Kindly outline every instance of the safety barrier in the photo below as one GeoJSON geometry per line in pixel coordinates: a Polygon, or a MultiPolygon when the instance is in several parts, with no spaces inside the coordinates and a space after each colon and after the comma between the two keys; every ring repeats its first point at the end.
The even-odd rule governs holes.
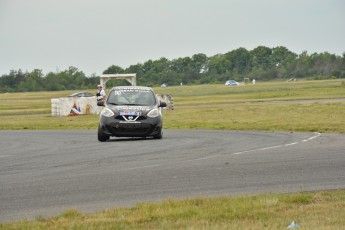
{"type": "MultiPolygon", "coordinates": [[[[97,114],[97,101],[96,97],[68,97],[64,98],[55,98],[51,99],[51,108],[52,116],[73,116],[89,114],[97,114]]],[[[165,109],[173,110],[174,109],[173,98],[170,94],[157,94],[158,101],[159,100],[164,102],[168,105],[165,109]]]]}
{"type": "Polygon", "coordinates": [[[72,116],[88,114],[97,114],[97,101],[96,97],[68,97],[64,98],[55,98],[51,99],[51,106],[52,116],[72,116]]]}
{"type": "Polygon", "coordinates": [[[174,108],[174,103],[173,98],[171,94],[156,94],[156,95],[158,99],[159,100],[166,103],[167,104],[166,109],[173,110],[174,108]]]}

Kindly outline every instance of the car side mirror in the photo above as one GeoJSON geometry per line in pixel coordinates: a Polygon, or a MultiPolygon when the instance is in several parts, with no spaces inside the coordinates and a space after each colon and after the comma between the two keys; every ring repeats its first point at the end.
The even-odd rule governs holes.
{"type": "Polygon", "coordinates": [[[97,106],[104,106],[104,101],[97,101],[97,106]]]}
{"type": "Polygon", "coordinates": [[[164,102],[160,101],[159,107],[166,107],[167,106],[166,102],[164,102]]]}

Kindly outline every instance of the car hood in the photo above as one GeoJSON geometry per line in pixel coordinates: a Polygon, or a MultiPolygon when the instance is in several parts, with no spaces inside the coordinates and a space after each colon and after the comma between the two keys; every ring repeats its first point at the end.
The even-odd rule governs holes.
{"type": "Polygon", "coordinates": [[[115,114],[119,114],[121,112],[140,112],[141,114],[145,114],[152,110],[153,109],[157,107],[155,106],[141,106],[133,105],[135,106],[121,105],[108,105],[107,107],[112,110],[115,114]]]}

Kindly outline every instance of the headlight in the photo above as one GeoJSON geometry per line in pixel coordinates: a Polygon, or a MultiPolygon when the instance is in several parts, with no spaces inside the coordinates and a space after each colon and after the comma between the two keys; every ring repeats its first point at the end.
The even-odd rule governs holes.
{"type": "Polygon", "coordinates": [[[101,115],[106,117],[110,117],[114,116],[114,112],[111,110],[107,108],[104,108],[101,113],[101,115]]]}
{"type": "Polygon", "coordinates": [[[159,112],[157,108],[153,109],[146,115],[149,117],[153,118],[159,116],[159,112]]]}

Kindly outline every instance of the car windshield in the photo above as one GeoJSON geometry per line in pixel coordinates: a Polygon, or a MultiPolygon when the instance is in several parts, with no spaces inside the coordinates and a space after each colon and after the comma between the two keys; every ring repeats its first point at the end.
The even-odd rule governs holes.
{"type": "Polygon", "coordinates": [[[147,106],[154,105],[156,104],[156,100],[152,91],[148,89],[134,88],[124,88],[122,89],[115,89],[111,91],[108,97],[107,103],[109,104],[118,105],[132,105],[147,106]]]}

